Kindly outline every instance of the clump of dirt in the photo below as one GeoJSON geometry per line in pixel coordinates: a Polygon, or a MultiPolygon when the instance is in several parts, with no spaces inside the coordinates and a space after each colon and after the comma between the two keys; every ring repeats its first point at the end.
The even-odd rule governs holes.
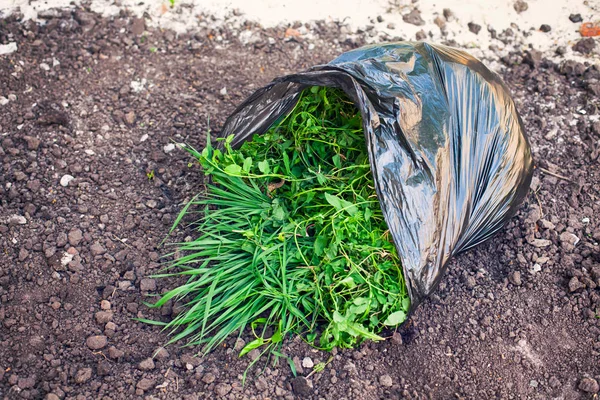
{"type": "MultiPolygon", "coordinates": [[[[250,92],[277,76],[311,67],[362,43],[362,38],[349,40],[336,24],[314,24],[315,40],[286,36],[285,29],[264,29],[248,24],[255,40],[241,44],[237,38],[239,31],[229,26],[203,28],[190,37],[147,29],[125,13],[108,20],[80,8],[74,11],[48,13],[45,25],[18,21],[18,16],[0,21],[0,43],[17,42],[19,51],[0,58],[0,131],[0,395],[6,398],[86,399],[179,398],[289,398],[364,399],[395,398],[583,397],[598,392],[600,278],[599,167],[600,138],[598,68],[568,61],[559,67],[544,60],[529,62],[518,53],[505,58],[504,79],[513,92],[530,138],[538,166],[529,198],[511,223],[490,241],[454,259],[436,294],[419,308],[408,323],[382,343],[366,343],[357,350],[322,353],[292,339],[282,349],[291,359],[299,376],[294,377],[286,360],[250,370],[245,387],[240,379],[254,352],[239,360],[238,350],[252,338],[246,332],[204,357],[195,357],[198,348],[162,347],[169,337],[158,328],[134,321],[135,316],[168,320],[180,305],[150,311],[143,303],[149,294],[164,292],[173,282],[147,278],[160,269],[160,245],[181,206],[202,184],[196,170],[188,167],[188,156],[171,142],[187,142],[201,149],[209,124],[214,130],[250,92]],[[312,372],[318,363],[328,363],[322,372],[312,372]]],[[[172,240],[184,240],[187,233],[183,229],[172,240]]]]}

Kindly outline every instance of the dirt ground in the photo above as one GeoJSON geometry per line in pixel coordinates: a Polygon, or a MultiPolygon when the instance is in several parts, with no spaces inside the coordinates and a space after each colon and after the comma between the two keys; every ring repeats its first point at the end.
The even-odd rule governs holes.
{"type": "MultiPolygon", "coordinates": [[[[134,321],[135,316],[167,320],[177,307],[154,310],[143,305],[148,295],[166,290],[177,282],[147,278],[160,269],[161,243],[183,203],[202,188],[199,174],[185,153],[171,144],[185,141],[201,149],[208,128],[217,131],[230,111],[255,89],[276,77],[328,61],[341,52],[362,43],[345,39],[335,24],[316,24],[314,43],[278,30],[247,25],[252,37],[243,46],[229,28],[203,30],[192,36],[177,36],[172,32],[146,29],[143,21],[124,14],[108,20],[80,9],[76,12],[48,12],[44,27],[12,17],[0,21],[0,44],[16,40],[18,51],[0,59],[0,138],[0,396],[6,399],[293,399],[500,398],[563,399],[596,398],[600,379],[600,221],[600,174],[599,68],[568,61],[558,65],[540,59],[535,52],[504,57],[504,80],[511,89],[529,135],[537,166],[530,194],[514,219],[494,238],[453,260],[435,295],[425,301],[398,333],[381,343],[366,343],[358,349],[324,353],[312,349],[299,340],[289,340],[282,351],[293,359],[299,376],[294,377],[286,360],[275,366],[260,359],[242,386],[242,376],[252,356],[238,359],[238,349],[251,337],[246,333],[205,357],[195,357],[198,347],[163,346],[169,337],[158,328],[134,321]],[[311,364],[329,361],[323,372],[312,372],[311,364]]],[[[179,230],[173,240],[183,240],[190,232],[179,230]]]]}

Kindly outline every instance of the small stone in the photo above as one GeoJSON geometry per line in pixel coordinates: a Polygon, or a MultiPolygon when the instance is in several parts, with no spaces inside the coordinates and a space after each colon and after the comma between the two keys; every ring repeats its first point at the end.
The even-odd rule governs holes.
{"type": "Polygon", "coordinates": [[[227,94],[227,88],[225,87],[223,87],[220,91],[219,93],[224,96],[227,94]]]}
{"type": "Polygon", "coordinates": [[[102,335],[97,335],[95,336],[91,336],[87,338],[86,343],[88,347],[92,350],[98,350],[104,348],[107,344],[107,337],[102,335]]]}
{"type": "Polygon", "coordinates": [[[397,345],[401,345],[403,344],[403,340],[401,334],[398,332],[394,332],[392,336],[392,341],[397,345]]]}
{"type": "Polygon", "coordinates": [[[100,302],[100,306],[102,310],[110,310],[111,308],[111,303],[107,300],[103,300],[100,302]]]}
{"type": "Polygon", "coordinates": [[[530,382],[530,386],[534,388],[537,388],[539,386],[539,382],[535,380],[531,380],[530,382]]]}
{"type": "Polygon", "coordinates": [[[234,351],[239,352],[244,348],[246,344],[245,340],[241,338],[237,338],[235,343],[234,346],[234,351]]]}
{"type": "Polygon", "coordinates": [[[533,239],[528,242],[533,246],[539,248],[546,247],[552,244],[553,243],[549,240],[545,239],[533,239]]]}
{"type": "Polygon", "coordinates": [[[215,381],[216,379],[215,375],[209,372],[210,373],[206,373],[202,378],[202,381],[207,384],[209,384],[215,381]]]}
{"type": "Polygon", "coordinates": [[[377,22],[382,23],[384,20],[383,16],[379,15],[378,17],[377,15],[377,22]]]}
{"type": "Polygon", "coordinates": [[[79,229],[73,229],[75,230],[71,230],[68,234],[68,240],[70,245],[73,246],[78,246],[83,238],[83,234],[81,230],[79,229]]]}
{"type": "Polygon", "coordinates": [[[90,251],[93,256],[96,256],[104,254],[106,251],[103,246],[97,243],[95,243],[91,246],[90,247],[90,251]]]}
{"type": "Polygon", "coordinates": [[[26,217],[14,214],[9,217],[8,221],[7,221],[9,225],[23,225],[27,223],[26,217]]]}
{"type": "Polygon", "coordinates": [[[542,53],[539,51],[532,49],[533,50],[526,51],[523,57],[523,62],[529,65],[534,68],[535,68],[541,64],[542,57],[542,53]]]}
{"type": "Polygon", "coordinates": [[[577,277],[572,277],[569,282],[568,285],[570,293],[571,292],[575,292],[584,287],[584,285],[579,281],[577,277]]]}
{"type": "Polygon", "coordinates": [[[170,143],[163,147],[163,151],[166,153],[169,153],[175,149],[175,144],[171,143],[170,143]]]}
{"type": "Polygon", "coordinates": [[[594,38],[590,37],[589,38],[585,38],[580,40],[573,46],[573,50],[583,54],[590,54],[594,49],[596,45],[594,38]]]}
{"type": "Polygon", "coordinates": [[[255,382],[255,387],[256,387],[258,391],[262,392],[266,391],[269,387],[269,386],[265,378],[261,376],[255,382]]]}
{"type": "Polygon", "coordinates": [[[475,287],[476,285],[476,281],[474,277],[472,276],[468,276],[466,280],[466,284],[467,288],[471,289],[475,287]]]}
{"type": "Polygon", "coordinates": [[[66,174],[60,179],[60,185],[64,187],[67,187],[69,184],[74,178],[73,176],[66,174]]]}
{"type": "Polygon", "coordinates": [[[232,388],[230,384],[226,383],[220,383],[215,386],[215,392],[218,396],[223,397],[227,395],[231,390],[232,388]]]}
{"type": "Polygon", "coordinates": [[[145,278],[141,280],[140,285],[140,290],[144,292],[147,291],[155,291],[156,289],[156,281],[153,279],[147,278],[145,278]]]}
{"type": "Polygon", "coordinates": [[[147,371],[151,370],[155,368],[155,364],[152,358],[147,358],[139,363],[137,368],[143,371],[147,371]]]}
{"type": "Polygon", "coordinates": [[[424,30],[421,30],[417,32],[415,36],[417,41],[419,41],[427,39],[427,36],[424,30]]]}
{"type": "Polygon", "coordinates": [[[147,207],[151,208],[152,209],[156,208],[158,202],[152,199],[150,200],[149,200],[145,203],[147,207]]]}
{"type": "Polygon", "coordinates": [[[110,311],[97,311],[95,315],[96,322],[103,325],[112,320],[114,314],[110,311]]]}
{"type": "Polygon", "coordinates": [[[293,391],[297,396],[302,397],[310,397],[313,391],[311,386],[309,382],[306,378],[302,376],[297,376],[299,377],[294,378],[290,381],[293,391]]]}
{"type": "Polygon", "coordinates": [[[469,30],[473,33],[477,35],[480,31],[481,30],[481,26],[478,24],[471,22],[469,22],[468,25],[469,30]]]}
{"type": "Polygon", "coordinates": [[[441,29],[444,29],[446,26],[446,20],[440,16],[438,16],[434,19],[434,23],[441,29]]]}
{"type": "Polygon", "coordinates": [[[57,395],[53,393],[50,393],[46,395],[45,400],[60,400],[60,399],[57,395]]]}
{"type": "Polygon", "coordinates": [[[547,24],[542,24],[540,27],[540,31],[544,32],[545,33],[550,32],[551,30],[551,26],[547,24]]]}
{"type": "Polygon", "coordinates": [[[579,382],[578,388],[583,391],[589,393],[597,393],[600,389],[600,387],[598,383],[595,379],[586,377],[582,379],[581,378],[580,384],[579,382]]]}
{"type": "Polygon", "coordinates": [[[387,28],[391,30],[394,30],[396,27],[397,26],[393,23],[391,22],[387,24],[387,28]]]}
{"type": "Polygon", "coordinates": [[[517,0],[514,4],[514,8],[516,12],[520,14],[528,9],[528,3],[522,0],[517,0]]]}
{"type": "Polygon", "coordinates": [[[46,63],[41,63],[39,67],[45,71],[49,71],[50,70],[50,66],[46,63]]]}
{"type": "Polygon", "coordinates": [[[568,244],[574,246],[578,244],[580,240],[575,234],[568,232],[563,232],[559,237],[560,241],[564,244],[568,244]]]}
{"type": "Polygon", "coordinates": [[[168,359],[170,355],[168,351],[163,347],[159,347],[154,353],[154,355],[153,357],[158,360],[163,360],[168,359]]]}
{"type": "Polygon", "coordinates": [[[92,369],[90,368],[83,368],[79,370],[78,370],[75,377],[75,382],[79,384],[85,383],[86,382],[91,378],[92,374],[92,369]]]}
{"type": "Polygon", "coordinates": [[[570,14],[569,16],[569,20],[573,23],[579,23],[583,21],[581,14],[577,13],[579,14],[570,14]]]}
{"type": "Polygon", "coordinates": [[[129,125],[134,125],[136,117],[135,113],[132,111],[130,111],[130,112],[126,114],[124,118],[126,123],[129,125]]]}
{"type": "Polygon", "coordinates": [[[26,142],[29,150],[37,150],[39,147],[41,142],[40,139],[30,136],[25,136],[24,139],[26,142]]]}
{"type": "Polygon", "coordinates": [[[386,387],[390,387],[393,385],[393,381],[391,377],[390,376],[386,374],[379,377],[379,381],[382,386],[386,387]]]}
{"type": "Polygon", "coordinates": [[[453,21],[455,18],[453,11],[447,8],[446,7],[443,11],[444,18],[449,22],[453,21]]]}
{"type": "Polygon", "coordinates": [[[552,388],[556,388],[560,386],[560,380],[554,376],[551,376],[548,382],[550,387],[552,388]]]}
{"type": "Polygon", "coordinates": [[[304,359],[303,357],[302,364],[303,368],[312,369],[314,365],[314,364],[313,360],[309,357],[305,357],[304,359]]]}
{"type": "Polygon", "coordinates": [[[418,9],[414,9],[409,13],[403,16],[403,20],[404,22],[418,26],[421,26],[425,24],[424,20],[421,18],[421,14],[419,10],[418,9]]]}
{"type": "Polygon", "coordinates": [[[254,349],[249,352],[248,353],[248,357],[253,361],[257,360],[260,356],[260,350],[256,349],[254,349]]]}
{"type": "Polygon", "coordinates": [[[146,391],[154,387],[155,381],[151,379],[146,378],[142,378],[136,385],[136,388],[141,390],[146,391]]]}
{"type": "Polygon", "coordinates": [[[120,350],[113,346],[112,346],[108,349],[109,357],[112,359],[117,359],[121,358],[125,355],[124,351],[120,350]]]}
{"type": "Polygon", "coordinates": [[[521,273],[518,271],[513,271],[509,276],[509,282],[516,286],[520,286],[522,283],[521,277],[521,273]]]}
{"type": "Polygon", "coordinates": [[[111,363],[106,360],[103,360],[98,363],[97,368],[97,374],[100,376],[106,376],[110,374],[111,367],[111,363]]]}

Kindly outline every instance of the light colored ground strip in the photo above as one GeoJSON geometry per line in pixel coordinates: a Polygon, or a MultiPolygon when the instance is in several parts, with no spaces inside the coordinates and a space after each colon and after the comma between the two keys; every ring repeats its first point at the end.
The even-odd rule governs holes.
{"type": "MultiPolygon", "coordinates": [[[[579,24],[570,22],[569,14],[581,14],[583,21],[594,21],[600,18],[600,0],[526,0],[529,9],[521,13],[516,12],[514,6],[515,0],[418,0],[415,4],[410,0],[296,0],[292,1],[276,0],[175,0],[175,8],[170,8],[169,1],[151,0],[146,1],[134,0],[92,0],[91,9],[106,15],[114,15],[121,9],[127,9],[138,15],[148,14],[151,18],[150,25],[173,29],[179,32],[192,31],[207,20],[198,16],[202,14],[216,16],[216,25],[227,19],[241,21],[246,19],[258,22],[267,27],[297,21],[329,20],[344,21],[353,29],[374,25],[376,31],[414,41],[417,32],[422,29],[434,35],[427,40],[438,41],[442,39],[440,29],[434,22],[435,18],[442,15],[444,7],[452,10],[457,19],[447,23],[448,39],[453,39],[461,46],[472,48],[475,56],[483,57],[490,56],[489,45],[496,45],[502,51],[514,50],[514,45],[507,49],[501,41],[492,39],[488,31],[488,26],[496,30],[498,34],[515,23],[521,32],[513,27],[520,47],[525,50],[530,46],[554,58],[556,46],[568,47],[566,57],[595,62],[600,61],[600,45],[596,46],[595,54],[584,57],[571,51],[571,46],[580,38],[579,24]],[[404,22],[402,16],[416,7],[420,9],[425,25],[417,26],[404,22]],[[469,31],[468,22],[474,22],[482,27],[478,35],[469,31]],[[543,24],[551,25],[552,30],[546,34],[538,29],[543,24]],[[383,17],[383,22],[377,22],[377,16],[383,17]],[[390,23],[395,25],[394,29],[387,28],[390,23]],[[234,9],[239,16],[233,16],[234,9]]],[[[39,11],[54,7],[68,7],[71,0],[0,0],[0,12],[7,14],[19,8],[27,19],[36,17],[39,11]]]]}

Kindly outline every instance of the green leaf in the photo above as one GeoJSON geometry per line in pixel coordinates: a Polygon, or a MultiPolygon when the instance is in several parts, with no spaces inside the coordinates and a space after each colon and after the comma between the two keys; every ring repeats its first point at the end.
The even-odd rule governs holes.
{"type": "Polygon", "coordinates": [[[241,351],[238,357],[242,357],[251,351],[265,344],[265,342],[263,338],[262,337],[258,337],[258,338],[248,343],[241,351]]]}
{"type": "Polygon", "coordinates": [[[341,159],[339,154],[335,154],[332,159],[334,164],[337,169],[342,168],[341,163],[341,159]]]}
{"type": "Polygon", "coordinates": [[[264,174],[269,174],[270,171],[269,162],[266,160],[262,161],[261,161],[257,164],[260,171],[264,174]]]}
{"type": "Polygon", "coordinates": [[[395,312],[390,314],[383,323],[384,325],[389,326],[396,326],[405,321],[407,316],[406,312],[402,311],[397,311],[395,312]]]}
{"type": "Polygon", "coordinates": [[[240,175],[242,171],[242,167],[236,164],[230,164],[224,168],[224,172],[229,175],[238,176],[240,175]]]}
{"type": "Polygon", "coordinates": [[[251,157],[246,157],[244,161],[243,167],[243,171],[247,173],[250,172],[251,166],[252,168],[253,161],[251,157]]]}
{"type": "Polygon", "coordinates": [[[319,235],[315,240],[314,245],[314,249],[315,255],[319,257],[323,255],[328,241],[327,237],[323,235],[319,235]]]}

